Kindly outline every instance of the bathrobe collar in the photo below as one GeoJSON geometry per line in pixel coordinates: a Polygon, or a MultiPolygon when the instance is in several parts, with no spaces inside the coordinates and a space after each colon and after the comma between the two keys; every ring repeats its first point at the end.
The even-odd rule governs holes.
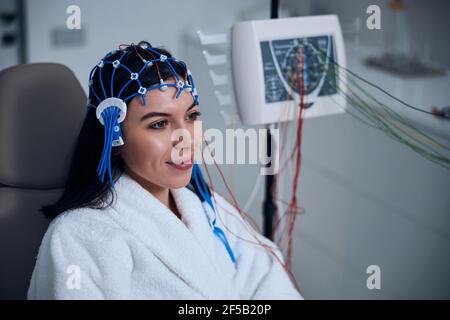
{"type": "MultiPolygon", "coordinates": [[[[115,185],[117,196],[113,207],[113,219],[124,229],[138,238],[170,269],[191,287],[196,290],[207,299],[219,299],[224,297],[224,292],[227,292],[230,298],[238,298],[230,285],[229,278],[224,275],[226,268],[218,266],[213,257],[215,253],[210,251],[214,249],[213,241],[218,241],[214,237],[208,221],[213,210],[204,210],[205,207],[196,194],[187,188],[170,189],[182,218],[181,220],[161,202],[126,173],[123,173],[115,185]]],[[[151,272],[151,265],[148,270],[151,272]]]]}

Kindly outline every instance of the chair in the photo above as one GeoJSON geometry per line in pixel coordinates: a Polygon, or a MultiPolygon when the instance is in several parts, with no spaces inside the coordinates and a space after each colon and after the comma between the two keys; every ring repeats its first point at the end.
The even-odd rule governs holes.
{"type": "Polygon", "coordinates": [[[11,67],[0,72],[0,299],[25,299],[40,244],[49,222],[39,211],[42,205],[50,204],[57,200],[63,191],[68,172],[75,143],[86,113],[86,96],[80,84],[71,70],[61,64],[47,63],[37,63],[11,67]]]}

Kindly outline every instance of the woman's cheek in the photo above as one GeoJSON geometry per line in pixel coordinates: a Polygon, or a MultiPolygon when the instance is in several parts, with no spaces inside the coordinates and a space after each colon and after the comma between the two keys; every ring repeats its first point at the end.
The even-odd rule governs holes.
{"type": "Polygon", "coordinates": [[[148,159],[154,162],[155,164],[159,162],[165,162],[167,157],[166,155],[170,153],[172,142],[170,141],[170,137],[167,133],[161,134],[158,132],[151,135],[146,135],[148,136],[140,141],[144,142],[142,148],[148,159]]]}
{"type": "Polygon", "coordinates": [[[121,153],[123,159],[130,168],[135,169],[138,165],[139,167],[140,159],[140,154],[139,150],[135,144],[133,143],[131,139],[127,139],[122,147],[121,153]]]}

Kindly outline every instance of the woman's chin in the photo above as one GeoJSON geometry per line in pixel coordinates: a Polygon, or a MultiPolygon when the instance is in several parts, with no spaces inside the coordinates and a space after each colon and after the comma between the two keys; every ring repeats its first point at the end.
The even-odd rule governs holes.
{"type": "Polygon", "coordinates": [[[170,188],[174,189],[181,188],[186,186],[190,183],[191,175],[191,171],[189,174],[185,173],[187,174],[180,175],[176,177],[171,177],[168,179],[167,180],[167,186],[170,188]]]}

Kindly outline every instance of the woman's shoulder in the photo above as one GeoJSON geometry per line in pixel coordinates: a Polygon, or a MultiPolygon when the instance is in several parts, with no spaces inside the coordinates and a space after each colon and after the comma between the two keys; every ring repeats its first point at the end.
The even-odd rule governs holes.
{"type": "Polygon", "coordinates": [[[43,243],[60,242],[76,242],[104,244],[110,243],[121,235],[121,230],[109,216],[110,210],[106,209],[82,208],[78,208],[65,211],[52,220],[44,236],[43,243]]]}
{"type": "Polygon", "coordinates": [[[53,228],[70,227],[78,229],[82,227],[83,229],[88,230],[94,229],[95,231],[99,231],[103,229],[117,228],[117,226],[110,217],[111,208],[107,208],[101,209],[86,207],[80,207],[82,208],[71,209],[63,212],[50,222],[50,226],[53,226],[53,228]]]}
{"type": "MultiPolygon", "coordinates": [[[[133,268],[133,259],[129,239],[120,228],[114,225],[111,219],[107,219],[108,210],[102,210],[83,208],[64,212],[52,220],[42,240],[36,260],[30,292],[34,292],[34,286],[41,286],[45,292],[48,279],[59,283],[61,278],[67,280],[67,269],[72,266],[78,266],[86,278],[93,277],[100,281],[104,275],[120,269],[121,275],[127,275],[133,268]],[[35,281],[45,281],[39,283],[35,281]]],[[[54,284],[47,290],[52,290],[54,284]]],[[[65,287],[61,290],[66,292],[65,287]]],[[[87,295],[93,294],[94,290],[87,295]]]]}

